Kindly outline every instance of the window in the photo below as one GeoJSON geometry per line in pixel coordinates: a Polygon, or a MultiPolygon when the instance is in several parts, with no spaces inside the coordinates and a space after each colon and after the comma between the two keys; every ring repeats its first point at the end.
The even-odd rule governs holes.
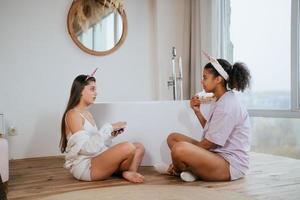
{"type": "Polygon", "coordinates": [[[286,156],[295,158],[300,159],[300,136],[299,132],[300,128],[300,119],[275,118],[271,118],[251,117],[252,134],[253,132],[252,139],[251,150],[256,152],[267,153],[278,155],[286,156]]]}
{"type": "Polygon", "coordinates": [[[229,28],[230,41],[226,41],[228,54],[232,56],[234,61],[244,61],[248,66],[252,75],[252,88],[244,93],[238,93],[248,108],[251,117],[252,131],[253,135],[252,142],[252,151],[288,156],[296,158],[300,158],[299,154],[300,134],[299,136],[300,120],[300,47],[300,0],[230,0],[230,8],[224,9],[230,19],[229,28]]]}
{"type": "Polygon", "coordinates": [[[78,36],[80,41],[88,48],[93,50],[100,51],[105,51],[113,48],[117,42],[118,42],[122,35],[122,22],[121,15],[116,12],[112,11],[102,18],[100,22],[95,24],[88,29],[87,31],[82,33],[78,36]]]}
{"type": "Polygon", "coordinates": [[[244,61],[248,66],[252,75],[252,86],[250,90],[240,95],[242,99],[249,109],[268,109],[270,110],[291,109],[291,0],[230,0],[231,12],[230,37],[233,47],[233,61],[244,61]]]}

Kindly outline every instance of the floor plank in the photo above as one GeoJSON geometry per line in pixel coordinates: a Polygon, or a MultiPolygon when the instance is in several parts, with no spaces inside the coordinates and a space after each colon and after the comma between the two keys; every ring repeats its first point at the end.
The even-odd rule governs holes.
{"type": "MultiPolygon", "coordinates": [[[[226,190],[238,192],[257,199],[300,199],[300,160],[277,156],[255,153],[251,153],[251,168],[247,176],[243,179],[231,182],[210,182],[198,181],[191,183],[185,183],[175,177],[158,175],[153,169],[153,167],[142,167],[140,171],[146,178],[145,185],[186,185],[197,186],[207,188],[213,188],[222,191],[226,190]]],[[[10,161],[10,179],[8,183],[8,198],[11,200],[34,200],[45,196],[72,191],[104,187],[111,187],[131,184],[126,181],[117,177],[113,177],[109,180],[92,182],[76,181],[63,167],[64,157],[47,157],[45,158],[34,158],[10,161]]]]}

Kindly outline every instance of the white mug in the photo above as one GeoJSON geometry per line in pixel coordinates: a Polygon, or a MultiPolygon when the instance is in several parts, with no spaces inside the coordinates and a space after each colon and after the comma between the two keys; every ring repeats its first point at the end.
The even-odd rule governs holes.
{"type": "Polygon", "coordinates": [[[201,91],[201,92],[196,93],[196,96],[198,96],[201,103],[202,104],[208,104],[212,103],[216,101],[216,98],[213,93],[206,93],[205,91],[201,91]]]}

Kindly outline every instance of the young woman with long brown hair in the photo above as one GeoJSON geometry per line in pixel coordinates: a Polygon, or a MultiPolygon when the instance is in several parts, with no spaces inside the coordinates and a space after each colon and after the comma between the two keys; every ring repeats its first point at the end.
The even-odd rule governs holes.
{"type": "Polygon", "coordinates": [[[60,148],[62,153],[66,152],[66,157],[65,168],[69,169],[72,175],[77,179],[86,181],[103,180],[108,178],[115,173],[120,173],[125,180],[136,183],[140,183],[144,181],[144,176],[137,172],[144,155],[144,146],[140,143],[123,142],[112,146],[112,138],[123,132],[127,122],[117,122],[112,124],[108,123],[104,124],[100,129],[98,129],[92,115],[88,110],[89,106],[94,103],[97,95],[96,88],[96,81],[95,77],[87,75],[79,75],[74,79],[72,86],[69,100],[61,122],[61,133],[60,148]]]}

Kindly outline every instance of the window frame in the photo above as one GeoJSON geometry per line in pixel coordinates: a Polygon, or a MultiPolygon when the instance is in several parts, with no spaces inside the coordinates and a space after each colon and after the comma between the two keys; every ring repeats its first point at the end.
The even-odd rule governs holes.
{"type": "Polygon", "coordinates": [[[300,18],[299,20],[300,14],[300,1],[298,0],[292,0],[291,21],[291,73],[291,86],[292,86],[291,90],[292,94],[291,93],[291,98],[296,100],[292,100],[291,105],[291,110],[295,111],[299,111],[300,109],[300,61],[299,63],[300,57],[300,18]]]}

